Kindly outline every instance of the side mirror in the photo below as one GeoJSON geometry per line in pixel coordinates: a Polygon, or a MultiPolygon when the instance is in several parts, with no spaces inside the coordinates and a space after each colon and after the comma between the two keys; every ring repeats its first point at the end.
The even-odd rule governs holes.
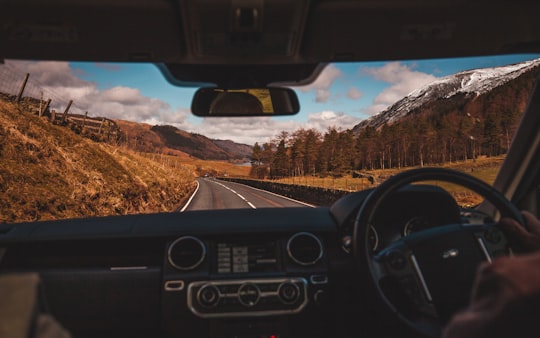
{"type": "Polygon", "coordinates": [[[292,89],[286,88],[260,88],[238,89],[204,88],[200,88],[195,94],[192,101],[191,109],[194,115],[205,117],[258,116],[292,115],[298,113],[299,109],[299,102],[296,94],[292,89]]]}

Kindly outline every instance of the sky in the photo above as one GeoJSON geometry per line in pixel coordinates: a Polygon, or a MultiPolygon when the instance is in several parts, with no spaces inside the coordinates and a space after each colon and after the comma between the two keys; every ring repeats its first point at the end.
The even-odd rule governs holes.
{"type": "Polygon", "coordinates": [[[294,88],[299,97],[301,111],[295,116],[244,118],[199,118],[190,113],[191,98],[196,88],[175,87],[167,82],[155,65],[147,64],[62,62],[7,60],[0,67],[0,73],[5,79],[7,70],[16,80],[19,74],[31,73],[30,80],[35,96],[43,93],[44,99],[51,97],[59,109],[67,104],[58,101],[73,100],[73,112],[82,113],[87,110],[89,115],[147,123],[153,125],[172,125],[187,131],[201,134],[214,139],[227,139],[250,145],[267,142],[282,131],[292,132],[301,128],[314,128],[322,132],[332,127],[344,130],[352,127],[361,121],[382,111],[414,90],[439,78],[465,70],[499,66],[540,58],[540,54],[528,54],[491,57],[385,62],[343,63],[329,64],[311,85],[294,88]]]}

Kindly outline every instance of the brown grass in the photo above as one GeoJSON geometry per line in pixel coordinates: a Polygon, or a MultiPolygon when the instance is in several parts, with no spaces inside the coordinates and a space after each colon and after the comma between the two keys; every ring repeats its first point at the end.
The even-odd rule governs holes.
{"type": "MultiPolygon", "coordinates": [[[[375,187],[387,178],[401,172],[413,168],[403,168],[399,169],[391,169],[366,171],[367,174],[375,176],[379,181],[373,185],[367,178],[352,178],[350,175],[338,178],[309,176],[289,178],[278,180],[278,182],[334,189],[350,191],[357,191],[375,187]]],[[[454,162],[438,166],[440,167],[449,168],[467,173],[491,185],[494,181],[500,166],[505,157],[503,156],[488,158],[480,158],[473,160],[454,162]]],[[[421,182],[441,186],[450,192],[456,199],[460,205],[467,207],[476,205],[482,201],[482,198],[470,190],[454,185],[442,182],[421,182]]]]}
{"type": "Polygon", "coordinates": [[[166,163],[147,158],[131,151],[102,143],[97,143],[75,134],[68,129],[50,124],[47,120],[19,110],[17,106],[10,103],[0,102],[0,222],[17,222],[66,218],[166,211],[175,211],[194,187],[194,177],[190,168],[180,164],[166,163]]]}

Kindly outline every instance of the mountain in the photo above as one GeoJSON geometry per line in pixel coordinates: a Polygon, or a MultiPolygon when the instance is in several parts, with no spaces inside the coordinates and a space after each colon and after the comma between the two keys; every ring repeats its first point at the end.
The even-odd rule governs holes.
{"type": "Polygon", "coordinates": [[[160,125],[154,126],[133,122],[118,120],[117,124],[125,135],[128,146],[135,150],[143,152],[160,153],[184,157],[192,156],[204,160],[222,160],[244,162],[248,161],[252,151],[252,147],[244,144],[240,144],[229,140],[214,140],[200,134],[190,133],[169,125],[160,125]]]}
{"type": "Polygon", "coordinates": [[[212,139],[213,143],[217,145],[220,148],[237,157],[241,155],[241,158],[250,158],[253,151],[253,147],[245,144],[240,144],[230,140],[220,140],[212,139]]]}
{"type": "Polygon", "coordinates": [[[168,146],[161,135],[152,130],[153,126],[148,124],[121,120],[117,120],[115,121],[121,130],[124,136],[126,145],[131,149],[141,152],[148,153],[159,153],[177,156],[185,158],[189,158],[190,154],[168,146]]]}
{"type": "Polygon", "coordinates": [[[422,111],[423,107],[432,106],[436,104],[444,105],[458,98],[463,105],[466,101],[472,101],[483,95],[491,92],[496,88],[503,86],[511,81],[535,70],[540,66],[540,59],[535,60],[499,67],[478,69],[465,71],[441,78],[423,87],[412,92],[404,98],[398,101],[382,112],[364,121],[353,127],[353,134],[358,135],[362,129],[368,126],[378,129],[384,125],[391,124],[412,113],[418,113],[422,111]]]}

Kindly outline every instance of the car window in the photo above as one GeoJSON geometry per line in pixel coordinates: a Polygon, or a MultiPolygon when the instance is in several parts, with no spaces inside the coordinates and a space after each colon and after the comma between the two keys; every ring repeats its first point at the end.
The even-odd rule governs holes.
{"type": "MultiPolygon", "coordinates": [[[[491,184],[505,156],[540,69],[540,55],[518,55],[452,59],[328,64],[314,82],[306,86],[292,87],[300,99],[300,113],[294,116],[264,117],[198,118],[190,113],[191,98],[197,88],[176,87],[168,83],[153,64],[96,63],[8,60],[0,66],[0,157],[0,222],[12,222],[154,212],[185,211],[187,206],[211,209],[215,208],[260,207],[277,205],[268,197],[253,197],[221,183],[227,181],[292,190],[290,198],[312,205],[307,195],[319,192],[302,192],[298,185],[336,191],[335,199],[349,192],[373,188],[392,175],[412,167],[440,166],[465,171],[491,184]],[[234,194],[227,198],[218,196],[222,192],[202,192],[205,184],[234,194]]],[[[458,188],[446,186],[463,206],[473,206],[481,202],[473,194],[458,188]]],[[[279,206],[298,206],[292,203],[279,206]]]]}

